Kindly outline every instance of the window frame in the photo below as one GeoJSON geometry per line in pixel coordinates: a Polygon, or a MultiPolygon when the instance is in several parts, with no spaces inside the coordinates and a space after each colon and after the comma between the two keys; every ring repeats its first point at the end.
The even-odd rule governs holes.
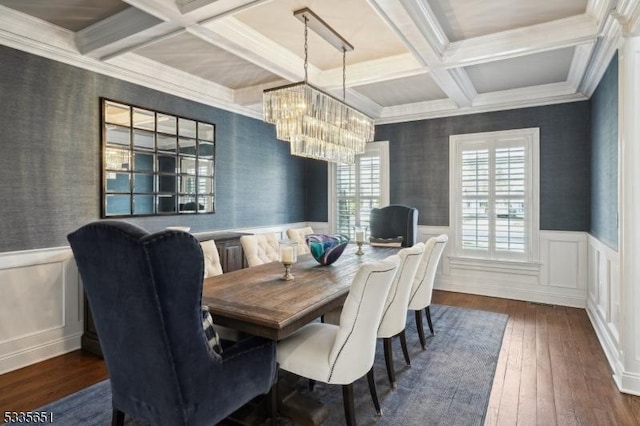
{"type": "MultiPolygon", "coordinates": [[[[389,204],[389,141],[375,141],[366,144],[364,155],[378,154],[380,161],[380,206],[384,206],[389,204]]],[[[337,227],[338,217],[337,206],[338,202],[337,197],[337,163],[329,163],[328,174],[328,197],[329,201],[328,206],[329,210],[328,214],[329,222],[329,228],[332,233],[337,233],[337,227]]],[[[358,162],[361,155],[356,155],[356,161],[358,162]]]]}
{"type": "MultiPolygon", "coordinates": [[[[461,259],[466,259],[513,262],[535,263],[539,262],[539,213],[540,209],[539,190],[540,179],[539,170],[539,128],[526,128],[501,131],[451,135],[449,139],[450,143],[450,226],[453,236],[452,255],[461,259]],[[495,149],[510,146],[525,146],[525,227],[525,251],[522,255],[511,252],[495,252],[495,228],[490,230],[490,246],[488,252],[462,248],[462,207],[463,195],[461,189],[462,153],[465,149],[474,147],[487,148],[493,153],[489,158],[495,158],[495,149]]],[[[488,197],[493,204],[490,209],[495,212],[495,172],[489,177],[491,185],[488,197]]],[[[489,219],[495,224],[495,217],[489,219]]]]}

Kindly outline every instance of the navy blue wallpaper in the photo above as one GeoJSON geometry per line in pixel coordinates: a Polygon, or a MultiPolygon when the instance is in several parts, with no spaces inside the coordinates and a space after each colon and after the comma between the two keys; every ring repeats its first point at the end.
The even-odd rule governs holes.
{"type": "Polygon", "coordinates": [[[451,117],[376,126],[376,140],[390,140],[390,203],[414,206],[419,209],[419,221],[420,225],[449,226],[449,135],[535,127],[540,127],[540,229],[549,230],[588,231],[590,222],[590,174],[589,101],[451,117]]]}
{"type": "Polygon", "coordinates": [[[290,156],[288,143],[276,140],[274,127],[257,120],[177,97],[9,48],[0,45],[0,91],[3,103],[0,112],[0,231],[0,252],[67,245],[66,234],[83,224],[100,218],[100,96],[216,124],[216,214],[138,218],[130,220],[152,231],[171,225],[186,225],[197,231],[279,224],[306,220],[305,213],[307,160],[290,156]]]}
{"type": "Polygon", "coordinates": [[[591,131],[592,139],[591,148],[592,152],[591,167],[592,171],[591,182],[591,224],[590,233],[599,240],[615,250],[618,248],[618,226],[617,219],[618,197],[618,66],[618,58],[616,54],[608,67],[591,99],[591,131]]]}

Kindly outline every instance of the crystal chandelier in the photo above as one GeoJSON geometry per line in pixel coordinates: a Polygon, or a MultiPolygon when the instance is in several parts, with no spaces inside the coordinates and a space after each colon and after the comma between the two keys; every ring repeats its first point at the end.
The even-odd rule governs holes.
{"type": "Polygon", "coordinates": [[[276,125],[276,138],[289,142],[292,155],[339,163],[354,164],[356,155],[364,152],[366,143],[373,140],[374,132],[374,124],[373,119],[346,104],[344,100],[346,92],[346,51],[354,48],[309,9],[295,11],[293,15],[304,21],[305,27],[304,81],[270,89],[264,91],[263,96],[264,121],[276,125]],[[309,25],[315,26],[314,30],[326,40],[343,51],[343,101],[334,97],[308,83],[308,45],[307,38],[309,25]]]}

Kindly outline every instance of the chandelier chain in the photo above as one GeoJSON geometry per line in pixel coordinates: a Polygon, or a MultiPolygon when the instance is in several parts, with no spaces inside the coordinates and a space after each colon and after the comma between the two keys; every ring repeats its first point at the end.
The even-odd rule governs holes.
{"type": "Polygon", "coordinates": [[[342,80],[343,86],[343,102],[346,102],[346,50],[343,45],[343,82],[342,80]]]}
{"type": "Polygon", "coordinates": [[[304,20],[304,82],[308,82],[308,19],[305,15],[304,20]]]}

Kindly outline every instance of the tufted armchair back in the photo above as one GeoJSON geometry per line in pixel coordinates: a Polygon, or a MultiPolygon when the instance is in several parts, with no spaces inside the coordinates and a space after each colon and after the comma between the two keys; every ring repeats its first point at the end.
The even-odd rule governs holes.
{"type": "Polygon", "coordinates": [[[276,261],[279,259],[279,251],[278,242],[275,233],[265,233],[263,234],[247,235],[241,236],[240,241],[244,251],[247,261],[249,267],[255,266],[276,261]]]}
{"type": "Polygon", "coordinates": [[[409,309],[418,310],[425,308],[431,304],[432,294],[438,265],[441,259],[444,250],[448,241],[448,236],[444,234],[428,239],[425,245],[425,250],[412,285],[409,303],[409,309]]]}
{"type": "Polygon", "coordinates": [[[418,212],[416,208],[400,205],[391,205],[380,208],[374,208],[371,210],[370,223],[370,239],[373,244],[378,240],[387,240],[390,242],[398,242],[403,247],[411,247],[417,242],[418,212]],[[400,239],[396,240],[399,236],[400,239]]]}
{"type": "Polygon", "coordinates": [[[365,375],[374,362],[376,344],[376,334],[382,315],[386,297],[398,268],[399,260],[398,255],[393,255],[382,261],[363,264],[354,277],[340,316],[339,328],[336,334],[329,356],[329,362],[331,366],[327,383],[345,384],[350,383],[365,375]]]}
{"type": "Polygon", "coordinates": [[[138,227],[125,222],[106,220],[85,225],[68,236],[93,316],[110,377],[115,424],[123,424],[123,413],[154,425],[209,425],[217,423],[251,399],[270,390],[276,374],[275,345],[272,341],[254,337],[244,340],[218,354],[209,347],[202,323],[201,301],[203,277],[203,254],[197,239],[188,233],[171,229],[151,234],[138,227]]]}
{"type": "Polygon", "coordinates": [[[204,278],[212,276],[221,275],[223,272],[221,264],[218,250],[214,240],[208,240],[200,242],[200,245],[203,253],[204,261],[204,278]]]}
{"type": "Polygon", "coordinates": [[[310,250],[306,242],[305,237],[310,234],[314,233],[312,227],[304,227],[302,228],[292,228],[287,230],[287,236],[290,241],[294,241],[298,243],[297,249],[297,253],[300,255],[310,253],[310,250]]]}
{"type": "Polygon", "coordinates": [[[400,263],[386,300],[384,312],[378,332],[378,337],[383,338],[393,337],[405,329],[408,304],[413,282],[421,259],[425,248],[424,243],[418,243],[412,247],[403,249],[398,252],[400,263]]]}

